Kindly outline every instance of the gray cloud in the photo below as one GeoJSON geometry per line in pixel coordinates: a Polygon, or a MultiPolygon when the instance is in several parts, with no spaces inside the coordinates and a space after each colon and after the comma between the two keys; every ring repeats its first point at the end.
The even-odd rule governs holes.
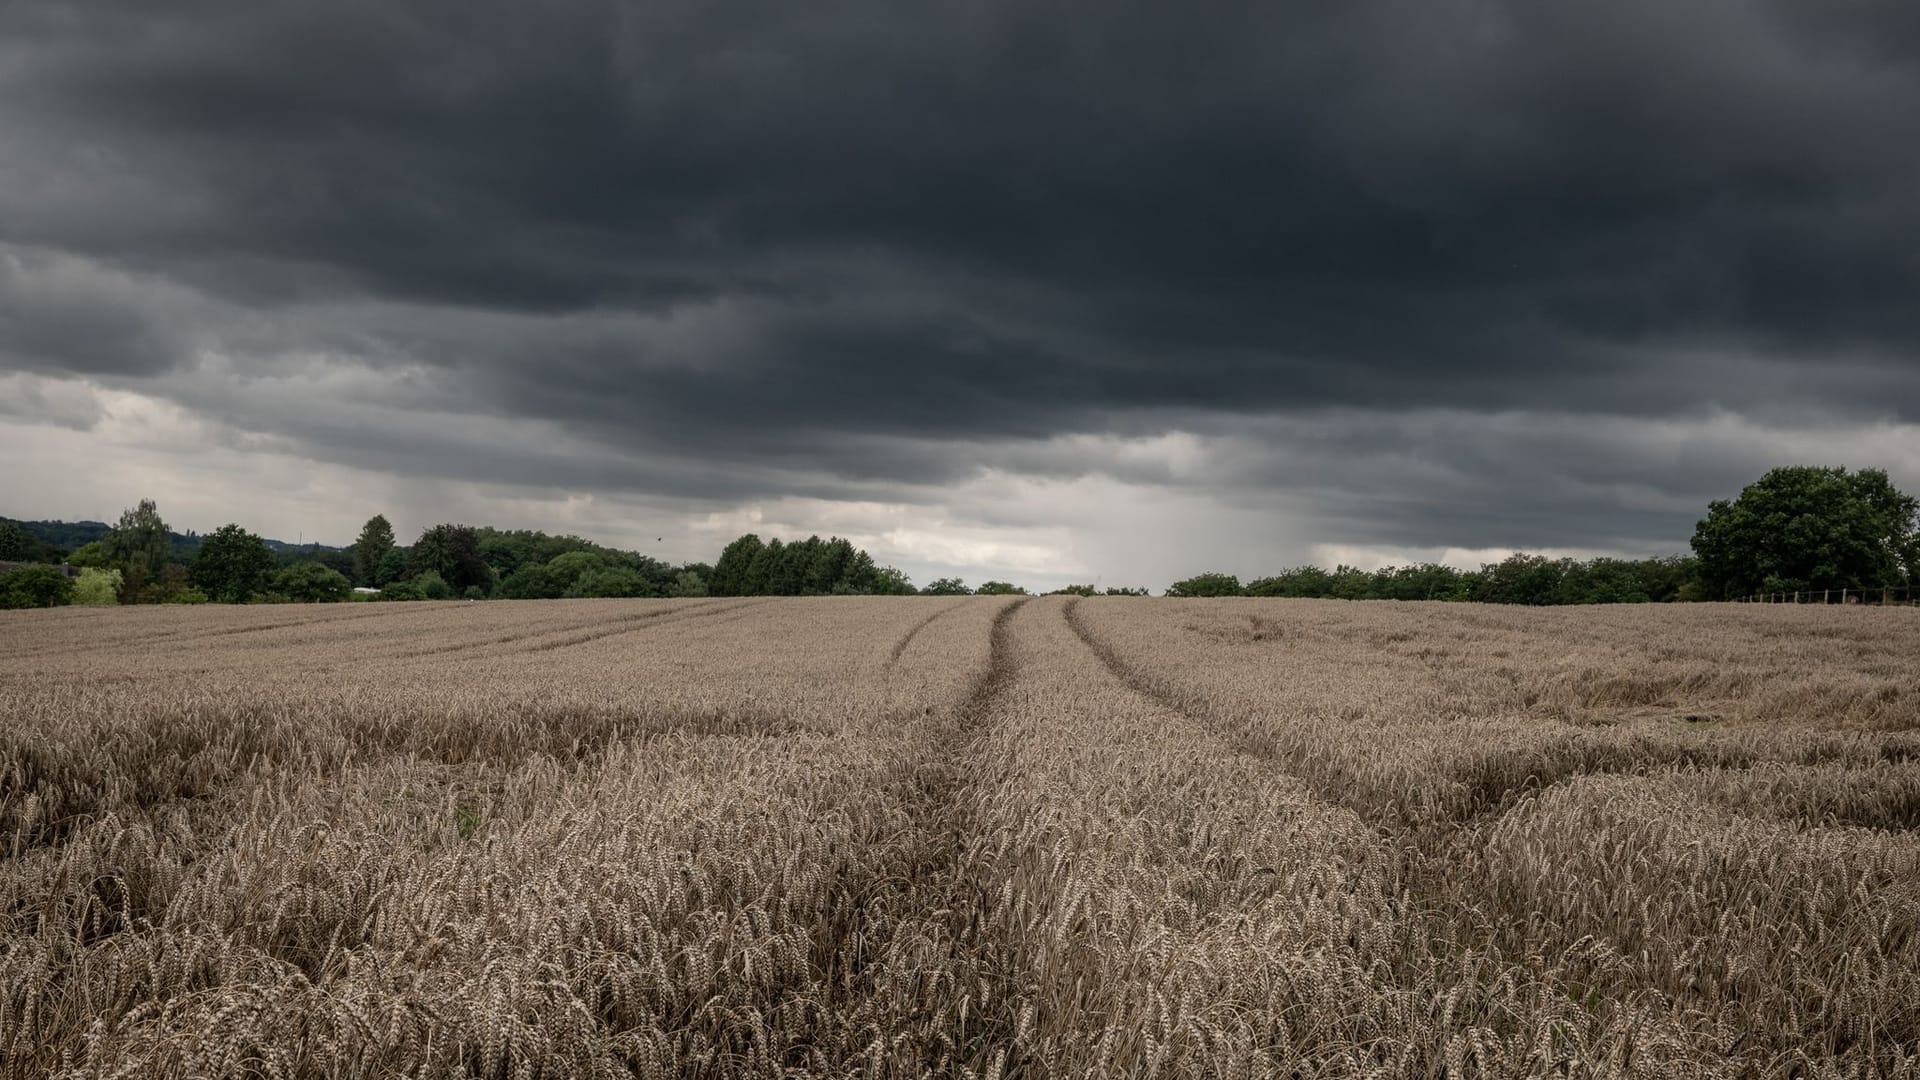
{"type": "Polygon", "coordinates": [[[1199,488],[1237,506],[1307,498],[1327,541],[1405,546],[1647,548],[1681,544],[1698,504],[1773,462],[1725,418],[1785,435],[1920,421],[1920,116],[1891,104],[1920,99],[1920,17],[1895,0],[1581,4],[1465,0],[1082,8],[1048,3],[942,4],[908,13],[870,0],[797,7],[761,3],[223,4],[188,2],[0,9],[0,367],[151,394],[316,460],[378,473],[687,499],[723,506],[785,498],[943,505],[943,490],[1002,473],[1058,483],[1099,476],[1144,492],[1199,488]],[[1187,463],[1130,452],[1172,432],[1202,440],[1187,463]]]}

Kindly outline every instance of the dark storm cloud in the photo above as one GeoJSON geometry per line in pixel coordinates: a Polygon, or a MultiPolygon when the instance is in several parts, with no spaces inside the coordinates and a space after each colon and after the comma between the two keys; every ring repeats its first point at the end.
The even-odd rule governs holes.
{"type": "MultiPolygon", "coordinates": [[[[1396,416],[1422,409],[1509,413],[1693,420],[1707,414],[1920,418],[1920,17],[1908,2],[1391,0],[1202,5],[773,3],[126,3],[0,10],[0,241],[23,253],[0,265],[0,365],[133,378],[191,369],[207,348],[282,366],[339,361],[419,373],[405,392],[469,415],[544,421],[568,432],[576,450],[499,456],[496,477],[742,495],[949,483],[987,465],[1047,474],[1126,469],[1034,444],[1071,433],[1263,432],[1272,463],[1349,445],[1331,464],[1359,478],[1367,461],[1435,460],[1445,480],[1419,491],[1389,481],[1328,511],[1372,538],[1550,544],[1589,527],[1576,508],[1605,493],[1620,543],[1672,532],[1676,499],[1751,465],[1684,470],[1618,443],[1447,431],[1395,439],[1396,416]],[[1303,445],[1265,419],[1329,415],[1350,417],[1303,445]],[[1667,471],[1660,497],[1623,495],[1646,470],[1667,471]],[[1487,487],[1537,487],[1525,501],[1487,487]]],[[[402,431],[376,439],[291,415],[280,426],[340,461],[373,460],[381,447],[431,474],[472,466],[471,445],[402,431]]],[[[1297,469],[1240,469],[1244,482],[1299,487],[1297,469]]]]}

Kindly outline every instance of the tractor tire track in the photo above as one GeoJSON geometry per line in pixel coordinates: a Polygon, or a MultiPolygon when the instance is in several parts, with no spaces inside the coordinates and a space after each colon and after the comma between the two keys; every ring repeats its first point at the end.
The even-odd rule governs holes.
{"type": "Polygon", "coordinates": [[[776,602],[780,597],[765,597],[728,605],[703,605],[695,610],[676,609],[651,618],[634,618],[625,621],[636,625],[628,625],[581,634],[577,636],[529,646],[525,651],[542,652],[594,642],[625,634],[651,630],[663,625],[673,625],[698,620],[713,619],[704,626],[720,625],[745,616],[746,610],[776,602]],[[679,618],[665,617],[683,611],[684,615],[679,618]],[[728,618],[715,618],[725,614],[728,618]]]}
{"type": "Polygon", "coordinates": [[[1303,782],[1322,800],[1354,812],[1377,829],[1420,846],[1431,846],[1462,830],[1500,817],[1528,800],[1589,776],[1632,775],[1646,771],[1649,764],[1678,771],[1709,767],[1738,772],[1777,761],[1789,764],[1816,764],[1831,760],[1852,760],[1845,745],[1789,757],[1754,756],[1741,761],[1737,752],[1706,745],[1677,749],[1666,759],[1650,762],[1640,753],[1584,761],[1573,747],[1563,758],[1541,757],[1538,749],[1525,750],[1526,768],[1501,768],[1496,758],[1492,775],[1465,777],[1457,800],[1428,807],[1418,816],[1388,812],[1353,795],[1363,786],[1357,777],[1306,759],[1275,738],[1235,724],[1132,666],[1086,624],[1075,600],[1064,609],[1069,626],[1111,673],[1133,691],[1218,733],[1239,751],[1271,763],[1303,782]]]}
{"type": "MultiPolygon", "coordinates": [[[[988,664],[918,752],[897,765],[888,786],[908,819],[907,842],[898,871],[862,890],[827,950],[826,981],[845,995],[860,1038],[840,1048],[853,1075],[884,1042],[884,1065],[878,1076],[954,1075],[951,1048],[928,1034],[941,1031],[954,1008],[953,994],[975,989],[969,980],[962,986],[952,976],[983,953],[980,891],[966,864],[982,824],[964,792],[978,781],[978,748],[1019,669],[1008,624],[1030,599],[1021,597],[1002,608],[991,621],[988,664]]],[[[993,1020],[975,1015],[974,1024],[1006,1029],[1001,1045],[1011,1043],[1012,1015],[993,1020]]]]}
{"type": "MultiPolygon", "coordinates": [[[[651,624],[675,615],[689,615],[715,609],[730,610],[714,602],[696,602],[663,607],[639,613],[597,618],[571,624],[516,631],[475,640],[453,642],[430,647],[391,653],[393,659],[412,659],[489,649],[496,646],[509,645],[563,635],[576,635],[584,631],[597,631],[609,628],[629,629],[634,624],[651,624]]],[[[527,650],[538,650],[542,645],[527,646],[527,650]]]]}
{"type": "MultiPolygon", "coordinates": [[[[102,639],[100,643],[106,645],[121,644],[142,646],[191,642],[226,637],[259,633],[291,628],[329,626],[335,624],[391,617],[404,613],[410,605],[386,604],[381,606],[389,610],[321,615],[243,626],[215,626],[181,627],[164,634],[129,636],[123,639],[102,639]]],[[[27,657],[36,655],[43,649],[38,644],[29,644],[26,648],[6,651],[0,655],[8,657],[27,657]]]]}
{"type": "Polygon", "coordinates": [[[1275,739],[1228,723],[1212,711],[1194,705],[1185,697],[1128,663],[1117,651],[1090,629],[1079,609],[1081,598],[1075,597],[1063,607],[1063,618],[1074,634],[1119,682],[1156,706],[1186,718],[1221,737],[1233,750],[1275,765],[1305,785],[1321,801],[1348,809],[1375,826],[1382,824],[1355,806],[1345,794],[1350,786],[1343,778],[1329,778],[1323,772],[1308,768],[1275,739]]]}
{"type": "Polygon", "coordinates": [[[917,622],[892,646],[887,663],[888,668],[898,665],[904,652],[918,635],[936,620],[964,605],[967,601],[961,600],[943,606],[917,622]]]}

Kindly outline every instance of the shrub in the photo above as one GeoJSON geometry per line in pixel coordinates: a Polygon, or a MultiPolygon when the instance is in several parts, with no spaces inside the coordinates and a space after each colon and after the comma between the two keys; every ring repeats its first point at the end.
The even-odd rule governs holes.
{"type": "Polygon", "coordinates": [[[704,597],[708,595],[708,586],[706,580],[695,571],[681,571],[667,589],[667,596],[681,598],[704,597]]]}
{"type": "Polygon", "coordinates": [[[72,602],[75,584],[58,569],[50,566],[25,566],[0,576],[0,608],[15,609],[63,606],[72,602]]]}
{"type": "Polygon", "coordinates": [[[415,577],[412,583],[425,599],[434,600],[445,600],[453,597],[453,589],[438,572],[430,570],[415,577]]]}
{"type": "Polygon", "coordinates": [[[122,583],[122,575],[118,569],[83,568],[74,585],[73,604],[92,606],[111,606],[117,604],[118,592],[122,583]]]}
{"type": "Polygon", "coordinates": [[[335,602],[345,600],[351,591],[351,583],[346,576],[317,562],[304,561],[295,563],[280,570],[273,575],[269,587],[270,591],[284,595],[294,602],[312,603],[317,602],[335,602]]]}
{"type": "Polygon", "coordinates": [[[566,598],[622,598],[648,596],[654,594],[650,583],[636,571],[622,567],[609,567],[601,566],[587,569],[576,578],[563,594],[566,598]]]}
{"type": "Polygon", "coordinates": [[[1241,595],[1241,585],[1236,575],[1217,572],[1207,572],[1172,584],[1166,592],[1167,597],[1216,597],[1241,595]]]}

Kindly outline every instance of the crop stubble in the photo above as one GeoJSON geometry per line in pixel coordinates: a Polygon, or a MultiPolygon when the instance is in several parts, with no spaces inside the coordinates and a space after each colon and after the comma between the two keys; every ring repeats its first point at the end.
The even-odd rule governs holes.
{"type": "Polygon", "coordinates": [[[1544,610],[1298,601],[821,598],[25,612],[0,619],[0,1077],[80,1076],[1891,1076],[1920,1074],[1920,623],[1907,611],[1707,606],[1544,610]]]}

